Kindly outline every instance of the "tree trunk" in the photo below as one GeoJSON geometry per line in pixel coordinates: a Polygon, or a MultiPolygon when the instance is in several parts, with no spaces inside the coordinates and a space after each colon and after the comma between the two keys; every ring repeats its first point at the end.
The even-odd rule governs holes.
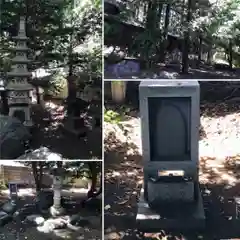
{"type": "Polygon", "coordinates": [[[193,0],[188,0],[187,17],[186,21],[187,25],[187,29],[185,29],[184,34],[184,45],[182,59],[182,73],[188,73],[189,65],[189,58],[188,58],[190,47],[190,23],[192,19],[192,8],[193,0]]]}
{"type": "Polygon", "coordinates": [[[5,91],[1,91],[1,95],[2,107],[2,114],[4,115],[8,115],[9,111],[8,101],[7,96],[7,92],[5,91]]]}
{"type": "Polygon", "coordinates": [[[171,5],[169,4],[168,3],[166,7],[165,18],[164,29],[161,47],[160,52],[161,50],[160,61],[163,62],[165,61],[166,50],[168,41],[168,30],[170,19],[170,15],[171,5]]]}
{"type": "Polygon", "coordinates": [[[213,49],[212,42],[209,46],[207,54],[207,62],[210,66],[211,65],[213,56],[213,54],[212,47],[213,49]]]}
{"type": "Polygon", "coordinates": [[[197,61],[198,66],[199,66],[202,59],[201,60],[202,54],[202,37],[200,32],[199,34],[199,39],[198,54],[198,63],[197,61]]]}
{"type": "Polygon", "coordinates": [[[33,162],[32,163],[32,167],[33,175],[35,180],[36,192],[39,193],[41,191],[42,187],[42,182],[43,168],[44,162],[39,161],[35,161],[33,162]]]}
{"type": "Polygon", "coordinates": [[[89,162],[88,164],[90,172],[91,172],[91,188],[89,190],[87,196],[88,194],[88,198],[92,197],[96,191],[97,185],[97,173],[96,164],[93,162],[89,162]]]}
{"type": "Polygon", "coordinates": [[[232,42],[230,39],[229,43],[228,52],[228,60],[230,69],[234,68],[233,67],[233,51],[232,46],[232,42]]]}
{"type": "Polygon", "coordinates": [[[155,25],[152,24],[155,24],[156,16],[154,13],[155,12],[156,14],[156,1],[154,0],[153,1],[149,1],[148,6],[146,20],[146,29],[153,29],[155,25]]]}
{"type": "MultiPolygon", "coordinates": [[[[74,30],[72,29],[70,36],[70,42],[68,56],[68,63],[69,67],[68,78],[68,92],[67,105],[67,109],[68,115],[71,114],[72,109],[70,105],[76,100],[76,89],[73,89],[73,80],[74,82],[73,73],[74,68],[73,63],[73,46],[74,34],[74,30]]],[[[72,14],[74,7],[74,0],[71,0],[71,8],[72,12],[70,13],[72,14]]],[[[71,15],[71,27],[73,24],[73,16],[71,15]]]]}
{"type": "Polygon", "coordinates": [[[158,9],[157,16],[157,20],[156,25],[157,23],[156,28],[159,29],[160,29],[160,25],[162,16],[163,4],[164,3],[158,3],[158,9]]]}

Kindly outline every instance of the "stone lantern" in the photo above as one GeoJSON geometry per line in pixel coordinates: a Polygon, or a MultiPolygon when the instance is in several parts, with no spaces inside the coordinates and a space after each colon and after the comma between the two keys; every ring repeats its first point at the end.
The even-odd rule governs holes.
{"type": "Polygon", "coordinates": [[[53,206],[51,206],[50,211],[51,215],[55,217],[58,216],[62,215],[65,212],[64,209],[61,205],[61,197],[62,181],[65,170],[61,168],[54,168],[52,172],[51,173],[53,176],[53,192],[54,190],[53,199],[53,206]]]}
{"type": "Polygon", "coordinates": [[[25,24],[25,17],[20,17],[20,22],[18,35],[12,38],[16,41],[16,46],[11,50],[15,53],[15,57],[12,60],[12,70],[7,73],[7,79],[6,89],[8,92],[9,115],[18,118],[25,126],[30,127],[33,125],[31,118],[30,108],[31,100],[31,94],[33,89],[32,85],[28,83],[28,79],[32,74],[28,70],[27,66],[30,61],[27,57],[28,48],[26,44],[27,39],[26,35],[25,24]]]}

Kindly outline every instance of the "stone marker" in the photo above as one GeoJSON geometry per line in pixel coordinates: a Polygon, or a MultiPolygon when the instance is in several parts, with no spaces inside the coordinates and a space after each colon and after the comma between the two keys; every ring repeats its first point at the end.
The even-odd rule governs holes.
{"type": "Polygon", "coordinates": [[[144,187],[141,191],[141,194],[138,206],[138,211],[136,219],[139,229],[146,232],[158,232],[162,229],[181,229],[203,228],[205,223],[205,217],[202,200],[199,188],[198,171],[198,147],[200,118],[199,109],[199,86],[198,82],[194,80],[188,81],[145,81],[140,83],[139,92],[142,134],[143,161],[144,169],[144,187]]]}

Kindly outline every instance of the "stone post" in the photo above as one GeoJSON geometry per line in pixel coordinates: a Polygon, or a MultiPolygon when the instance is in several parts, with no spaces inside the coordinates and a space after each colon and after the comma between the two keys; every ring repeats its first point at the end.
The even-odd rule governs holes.
{"type": "Polygon", "coordinates": [[[62,206],[61,205],[61,197],[62,179],[63,169],[54,169],[53,174],[53,205],[50,209],[50,211],[51,215],[55,217],[58,216],[62,215],[64,212],[64,210],[62,206]]]}

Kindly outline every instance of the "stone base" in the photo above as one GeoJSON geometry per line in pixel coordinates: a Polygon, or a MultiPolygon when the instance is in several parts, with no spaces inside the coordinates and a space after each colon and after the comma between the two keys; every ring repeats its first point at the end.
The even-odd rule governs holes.
{"type": "Polygon", "coordinates": [[[65,119],[64,120],[62,126],[64,130],[71,134],[75,135],[76,136],[80,136],[86,133],[87,130],[86,127],[81,128],[79,129],[75,129],[74,127],[74,123],[72,118],[67,118],[65,119]]]}
{"type": "Polygon", "coordinates": [[[25,126],[29,128],[33,127],[33,121],[31,120],[27,121],[24,121],[23,125],[24,123],[24,127],[25,126]]]}
{"type": "Polygon", "coordinates": [[[51,216],[56,217],[63,215],[65,212],[64,208],[60,207],[61,208],[56,208],[53,206],[50,207],[50,212],[51,216]]]}
{"type": "MultiPolygon", "coordinates": [[[[167,214],[162,210],[156,211],[151,209],[148,204],[144,198],[144,191],[142,188],[138,205],[138,211],[136,216],[137,226],[140,231],[147,232],[159,232],[162,230],[202,230],[205,226],[205,216],[201,194],[199,188],[199,200],[196,204],[188,205],[181,207],[181,205],[173,211],[171,211],[171,204],[168,211],[167,209],[167,214]]],[[[172,206],[175,204],[173,202],[172,206]]]]}

